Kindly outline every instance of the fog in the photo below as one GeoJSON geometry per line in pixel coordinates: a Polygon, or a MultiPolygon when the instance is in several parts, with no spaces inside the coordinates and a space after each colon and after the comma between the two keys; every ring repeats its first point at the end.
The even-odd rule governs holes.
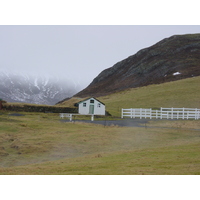
{"type": "Polygon", "coordinates": [[[112,66],[119,61],[124,59],[142,49],[152,45],[167,37],[177,34],[200,33],[200,26],[185,25],[181,26],[157,25],[112,25],[61,25],[38,26],[36,25],[22,25],[8,26],[0,25],[0,51],[1,55],[0,66],[0,70],[40,75],[60,77],[68,79],[72,81],[81,83],[82,88],[86,87],[101,71],[112,66]]]}

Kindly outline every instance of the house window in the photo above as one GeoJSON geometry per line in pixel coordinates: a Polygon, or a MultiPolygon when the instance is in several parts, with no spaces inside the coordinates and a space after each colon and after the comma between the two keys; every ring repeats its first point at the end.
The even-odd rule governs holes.
{"type": "Polygon", "coordinates": [[[86,107],[86,103],[83,103],[83,107],[86,107]]]}
{"type": "Polygon", "coordinates": [[[98,107],[99,107],[100,109],[101,105],[99,102],[97,106],[98,107]]]}
{"type": "Polygon", "coordinates": [[[94,100],[90,100],[90,103],[94,103],[94,100]]]}

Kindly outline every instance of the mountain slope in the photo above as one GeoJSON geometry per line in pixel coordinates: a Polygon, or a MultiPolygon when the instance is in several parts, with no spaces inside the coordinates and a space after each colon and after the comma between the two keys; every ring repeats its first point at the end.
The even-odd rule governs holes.
{"type": "Polygon", "coordinates": [[[22,102],[27,103],[42,104],[53,105],[57,102],[64,98],[69,97],[76,93],[79,89],[79,86],[76,85],[68,80],[64,79],[60,79],[53,77],[37,76],[33,76],[25,74],[14,73],[8,72],[1,72],[0,75],[0,98],[9,102],[22,102]]]}
{"type": "MultiPolygon", "coordinates": [[[[103,96],[97,98],[106,105],[106,110],[113,116],[121,117],[121,108],[155,108],[157,109],[161,107],[175,107],[196,108],[200,108],[200,94],[199,90],[200,80],[200,76],[189,78],[180,80],[158,84],[154,84],[142,87],[136,88],[131,88],[122,91],[103,96]]],[[[59,104],[59,106],[73,107],[74,104],[84,99],[84,98],[73,97],[59,104]]]]}
{"type": "Polygon", "coordinates": [[[129,88],[134,88],[154,84],[173,81],[186,78],[200,75],[200,34],[189,34],[185,35],[176,35],[165,39],[148,48],[142,49],[137,53],[115,64],[114,66],[103,71],[95,78],[89,86],[74,96],[79,97],[95,96],[93,97],[103,96],[109,94],[129,88]]]}
{"type": "Polygon", "coordinates": [[[200,82],[200,76],[195,77],[159,84],[154,84],[138,88],[133,88],[122,91],[105,96],[97,98],[104,103],[105,103],[107,111],[114,116],[121,117],[121,108],[154,108],[158,109],[161,107],[170,108],[168,107],[181,108],[183,107],[188,108],[200,108],[200,94],[199,90],[200,82]]]}

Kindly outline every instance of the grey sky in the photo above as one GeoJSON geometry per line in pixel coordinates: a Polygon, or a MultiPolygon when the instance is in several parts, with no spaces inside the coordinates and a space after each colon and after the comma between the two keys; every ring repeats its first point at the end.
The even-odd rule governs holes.
{"type": "Polygon", "coordinates": [[[1,56],[0,63],[0,69],[3,70],[52,75],[63,77],[77,81],[80,81],[85,88],[101,71],[112,66],[117,62],[122,60],[142,49],[148,47],[165,38],[177,34],[200,33],[200,26],[194,26],[190,25],[178,26],[174,25],[172,26],[146,25],[141,26],[137,25],[107,26],[94,25],[83,26],[73,25],[53,26],[32,26],[34,25],[26,26],[8,26],[0,25],[0,52],[1,56]]]}

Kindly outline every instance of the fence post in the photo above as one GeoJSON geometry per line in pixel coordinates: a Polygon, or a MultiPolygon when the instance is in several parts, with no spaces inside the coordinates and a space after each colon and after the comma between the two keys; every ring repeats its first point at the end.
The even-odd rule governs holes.
{"type": "Polygon", "coordinates": [[[150,108],[150,119],[152,119],[152,108],[150,108]]]}
{"type": "Polygon", "coordinates": [[[70,121],[72,121],[72,114],[70,114],[70,121]]]}
{"type": "Polygon", "coordinates": [[[171,119],[173,119],[174,112],[172,111],[174,111],[172,106],[171,115],[171,119]]]}
{"type": "Polygon", "coordinates": [[[197,120],[197,107],[195,110],[195,120],[197,120]]]}
{"type": "Polygon", "coordinates": [[[162,106],[160,109],[160,119],[162,119],[162,106]]]}
{"type": "MultiPolygon", "coordinates": [[[[173,108],[162,108],[161,106],[160,110],[152,110],[152,108],[148,109],[139,108],[135,109],[133,108],[127,109],[123,109],[122,107],[121,114],[121,118],[124,118],[124,116],[130,117],[132,118],[139,117],[140,119],[145,118],[145,119],[148,118],[153,119],[151,118],[156,117],[156,119],[163,119],[163,117],[169,119],[196,119],[194,120],[200,119],[200,109],[196,108],[176,108],[178,109],[171,107],[173,108]]],[[[60,113],[60,118],[64,118],[65,117],[65,113],[60,113]]],[[[72,121],[72,114],[69,114],[68,117],[70,117],[70,121],[72,121]]]]}

